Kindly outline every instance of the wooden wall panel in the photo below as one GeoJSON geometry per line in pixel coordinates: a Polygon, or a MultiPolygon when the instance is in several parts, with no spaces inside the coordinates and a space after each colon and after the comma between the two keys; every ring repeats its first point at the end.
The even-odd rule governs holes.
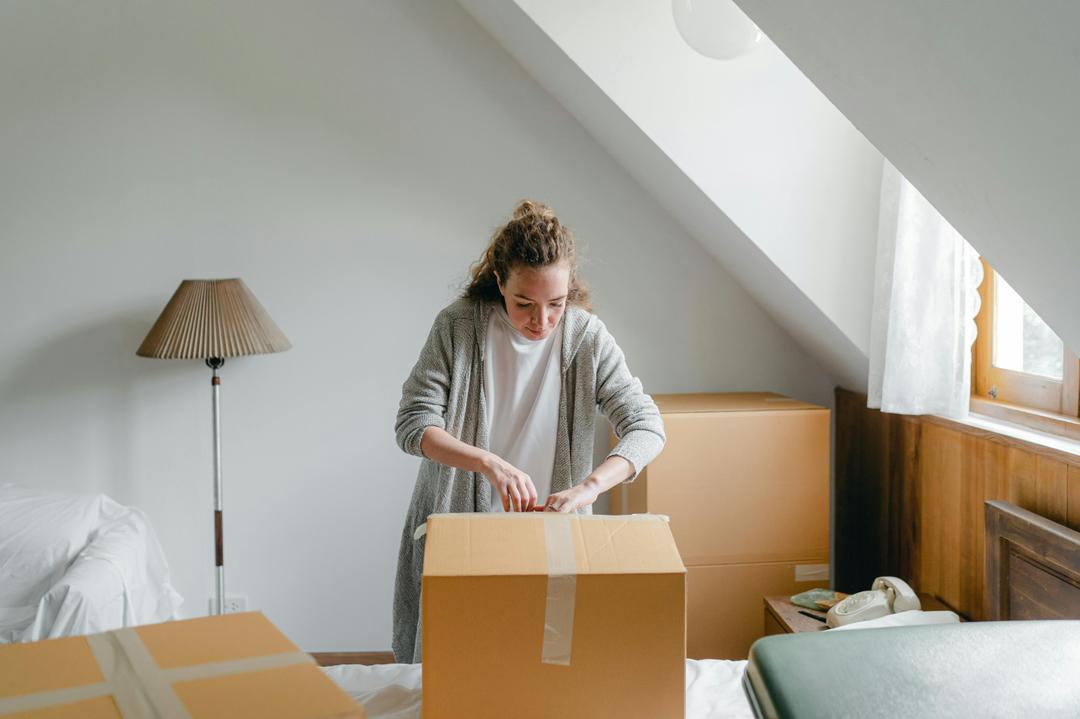
{"type": "MultiPolygon", "coordinates": [[[[894,537],[899,536],[900,544],[897,553],[899,562],[888,566],[895,567],[894,576],[911,576],[918,565],[921,554],[918,539],[919,526],[920,484],[909,479],[916,476],[918,464],[918,449],[923,425],[914,418],[893,415],[893,423],[898,426],[898,441],[902,448],[903,462],[890,468],[893,474],[890,480],[893,484],[900,485],[899,493],[900,503],[891,505],[888,513],[896,518],[894,523],[900,531],[888,533],[886,542],[895,543],[894,537]]],[[[855,586],[863,587],[863,582],[855,586]]]]}
{"type": "Polygon", "coordinates": [[[1014,447],[1010,447],[1007,454],[1006,475],[1006,500],[1023,508],[1035,511],[1036,501],[1036,481],[1035,456],[1030,453],[1014,447]]]}
{"type": "Polygon", "coordinates": [[[1080,531],[1080,467],[1069,465],[1067,475],[1067,511],[1066,524],[1076,530],[1080,531]]]}
{"type": "Polygon", "coordinates": [[[888,561],[885,553],[893,546],[887,541],[889,528],[888,515],[889,500],[890,450],[893,444],[890,432],[893,424],[888,416],[878,413],[858,413],[858,397],[850,394],[836,400],[850,406],[847,412],[836,412],[836,473],[852,478],[843,494],[837,493],[835,499],[836,518],[835,523],[836,545],[847,548],[845,563],[837,565],[837,586],[861,586],[863,578],[888,561]],[[861,478],[875,478],[871,481],[860,481],[861,478]],[[872,516],[865,516],[863,512],[871,512],[872,516]]]}
{"type": "Polygon", "coordinates": [[[1038,514],[1059,523],[1064,524],[1066,520],[1067,496],[1067,479],[1068,467],[1064,462],[1040,456],[1036,458],[1036,507],[1034,511],[1038,514]]]}
{"type": "Polygon", "coordinates": [[[957,557],[958,577],[958,596],[971,597],[976,601],[971,612],[981,614],[982,596],[981,590],[984,573],[983,548],[982,516],[980,510],[983,502],[985,474],[985,462],[979,440],[968,435],[960,434],[958,442],[962,459],[960,477],[960,512],[957,518],[957,524],[959,537],[957,557]]]}
{"type": "Polygon", "coordinates": [[[868,587],[875,576],[892,574],[907,579],[918,590],[934,595],[969,619],[984,617],[985,541],[983,502],[988,499],[1004,499],[1055,521],[1080,529],[1080,458],[939,418],[890,415],[865,408],[865,396],[837,389],[836,434],[836,564],[837,590],[854,591],[868,587]]]}

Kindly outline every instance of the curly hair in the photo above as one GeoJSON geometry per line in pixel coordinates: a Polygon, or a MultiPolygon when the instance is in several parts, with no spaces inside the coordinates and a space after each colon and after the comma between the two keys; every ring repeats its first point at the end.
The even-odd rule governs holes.
{"type": "Polygon", "coordinates": [[[514,266],[541,268],[563,261],[568,264],[570,275],[567,302],[592,311],[590,293],[578,273],[578,256],[574,239],[569,229],[560,222],[550,207],[538,202],[523,200],[516,207],[510,220],[495,233],[480,259],[470,267],[470,281],[463,294],[466,298],[494,301],[503,299],[498,286],[499,277],[505,282],[514,266]]]}

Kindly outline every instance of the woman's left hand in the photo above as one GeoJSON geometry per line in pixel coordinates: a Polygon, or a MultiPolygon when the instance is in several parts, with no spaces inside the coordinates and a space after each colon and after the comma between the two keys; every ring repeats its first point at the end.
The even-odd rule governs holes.
{"type": "Polygon", "coordinates": [[[550,495],[545,505],[545,511],[554,511],[568,513],[593,504],[600,494],[600,487],[590,476],[581,484],[574,486],[569,489],[550,495]]]}

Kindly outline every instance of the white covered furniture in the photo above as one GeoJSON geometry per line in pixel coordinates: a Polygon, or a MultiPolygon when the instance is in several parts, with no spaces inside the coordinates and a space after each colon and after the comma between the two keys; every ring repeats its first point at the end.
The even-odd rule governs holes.
{"type": "Polygon", "coordinates": [[[175,618],[182,600],[170,583],[168,566],[150,522],[142,511],[121,505],[104,495],[41,491],[11,484],[0,485],[0,643],[29,641],[105,631],[125,626],[158,622],[175,618]]]}

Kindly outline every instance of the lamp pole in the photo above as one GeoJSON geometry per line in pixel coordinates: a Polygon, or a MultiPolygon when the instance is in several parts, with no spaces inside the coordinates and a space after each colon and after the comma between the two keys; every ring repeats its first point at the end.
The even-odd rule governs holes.
{"type": "Polygon", "coordinates": [[[206,359],[206,365],[212,369],[212,420],[213,442],[214,504],[216,591],[214,613],[218,615],[224,614],[225,589],[223,554],[223,501],[220,430],[220,405],[219,400],[220,378],[216,372],[224,365],[224,358],[214,357],[206,359]]]}

